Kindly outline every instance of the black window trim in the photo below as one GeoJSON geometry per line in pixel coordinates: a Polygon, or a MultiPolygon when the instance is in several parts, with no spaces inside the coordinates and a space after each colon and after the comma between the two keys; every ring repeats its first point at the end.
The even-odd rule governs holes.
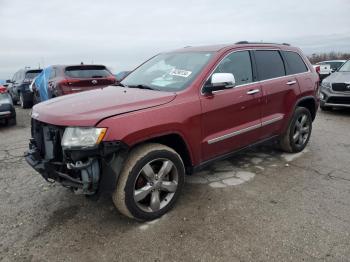
{"type": "Polygon", "coordinates": [[[259,82],[257,79],[257,75],[255,63],[253,56],[252,51],[255,51],[252,49],[241,49],[237,50],[234,50],[230,52],[229,52],[220,59],[219,61],[213,68],[205,79],[205,80],[202,84],[200,93],[204,96],[206,95],[203,91],[204,86],[207,81],[209,80],[213,73],[224,59],[230,55],[237,52],[248,52],[250,57],[251,64],[252,70],[252,75],[253,81],[249,83],[238,85],[234,86],[233,88],[222,90],[215,91],[212,93],[215,93],[223,91],[232,89],[236,89],[236,88],[253,84],[259,82]]]}
{"type": "MultiPolygon", "coordinates": [[[[236,52],[249,51],[252,64],[253,76],[253,80],[255,81],[246,84],[235,86],[233,89],[240,87],[258,83],[261,83],[272,80],[284,78],[298,75],[310,73],[311,71],[309,67],[302,56],[297,52],[292,50],[275,49],[267,48],[250,48],[248,49],[244,49],[234,50],[230,52],[229,52],[225,55],[219,61],[210,71],[210,72],[203,82],[201,86],[201,90],[200,91],[201,95],[206,96],[206,95],[203,91],[204,86],[218,66],[222,61],[224,59],[231,54],[236,52]],[[284,64],[286,75],[278,77],[261,80],[258,79],[256,62],[255,59],[255,51],[259,51],[261,50],[278,51],[280,54],[284,64]],[[295,74],[287,75],[286,69],[285,60],[281,51],[288,51],[297,53],[302,59],[308,69],[308,71],[300,73],[295,74]]],[[[223,90],[214,91],[213,93],[221,92],[223,91],[230,90],[232,89],[225,89],[223,90]]]]}

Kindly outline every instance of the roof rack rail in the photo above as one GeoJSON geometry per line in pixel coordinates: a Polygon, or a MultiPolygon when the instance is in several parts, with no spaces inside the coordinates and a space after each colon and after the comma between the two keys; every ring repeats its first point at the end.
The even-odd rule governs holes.
{"type": "Polygon", "coordinates": [[[278,43],[274,43],[262,42],[254,42],[244,41],[240,41],[235,43],[236,44],[277,44],[289,46],[291,45],[287,43],[281,43],[283,44],[278,43]]]}

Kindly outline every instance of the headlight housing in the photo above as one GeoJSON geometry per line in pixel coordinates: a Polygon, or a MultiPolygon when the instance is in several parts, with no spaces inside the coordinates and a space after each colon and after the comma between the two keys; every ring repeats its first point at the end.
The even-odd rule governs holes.
{"type": "Polygon", "coordinates": [[[329,82],[325,82],[323,81],[321,85],[322,85],[322,87],[330,89],[331,87],[331,83],[329,82]]]}
{"type": "Polygon", "coordinates": [[[92,147],[98,145],[102,140],[105,135],[107,128],[103,128],[83,127],[67,127],[65,130],[61,143],[62,147],[68,148],[75,147],[92,147]]]}

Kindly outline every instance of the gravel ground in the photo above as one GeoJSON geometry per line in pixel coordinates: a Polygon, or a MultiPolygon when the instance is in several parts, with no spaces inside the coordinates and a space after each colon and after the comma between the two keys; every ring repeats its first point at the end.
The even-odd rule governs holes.
{"type": "Polygon", "coordinates": [[[349,137],[350,123],[350,111],[319,112],[314,124],[313,133],[309,145],[304,152],[297,154],[284,154],[268,146],[260,147],[215,164],[202,172],[188,178],[182,197],[172,211],[160,219],[146,223],[136,222],[120,215],[115,209],[110,198],[104,197],[95,202],[73,194],[67,189],[55,184],[48,184],[26,164],[22,156],[27,147],[30,131],[30,110],[17,109],[18,118],[16,127],[0,127],[0,261],[276,261],[350,261],[350,141],[349,137]]]}

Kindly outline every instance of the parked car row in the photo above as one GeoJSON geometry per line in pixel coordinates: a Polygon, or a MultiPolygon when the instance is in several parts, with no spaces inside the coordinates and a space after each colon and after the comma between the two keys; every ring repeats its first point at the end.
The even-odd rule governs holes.
{"type": "Polygon", "coordinates": [[[110,193],[116,208],[125,215],[140,220],[150,220],[160,217],[173,207],[181,192],[185,174],[191,174],[216,160],[225,158],[250,146],[276,139],[282,150],[294,153],[302,151],[310,139],[313,123],[320,103],[322,109],[340,106],[350,107],[350,61],[346,62],[320,83],[320,76],[299,49],[286,44],[254,43],[244,41],[224,46],[187,47],[179,50],[159,54],[148,60],[131,72],[127,71],[114,75],[103,65],[56,65],[41,69],[20,71],[20,81],[11,81],[10,93],[14,100],[18,96],[22,106],[26,107],[27,92],[32,93],[31,104],[36,104],[32,111],[32,125],[29,149],[25,154],[26,160],[45,180],[58,182],[79,194],[97,197],[103,193],[110,193]]]}
{"type": "Polygon", "coordinates": [[[29,108],[38,102],[45,101],[52,98],[64,95],[105,87],[116,83],[116,77],[103,65],[87,65],[82,64],[78,65],[58,65],[50,66],[44,69],[22,69],[15,73],[12,79],[8,81],[8,89],[14,104],[20,103],[22,108],[29,108]]]}

